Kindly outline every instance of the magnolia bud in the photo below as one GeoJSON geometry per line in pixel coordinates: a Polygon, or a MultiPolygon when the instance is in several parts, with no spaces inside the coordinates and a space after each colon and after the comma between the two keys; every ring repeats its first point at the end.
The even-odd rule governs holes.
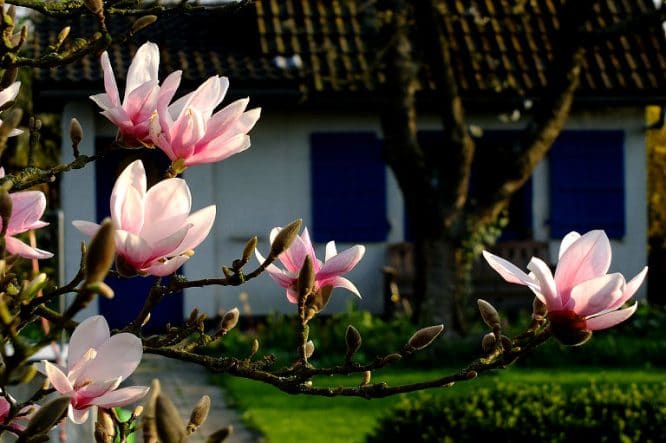
{"type": "Polygon", "coordinates": [[[186,434],[189,435],[196,431],[206,420],[210,410],[211,402],[209,395],[204,395],[195,406],[192,411],[189,421],[186,427],[186,434]]]}
{"type": "Polygon", "coordinates": [[[115,249],[115,231],[112,220],[109,217],[102,222],[101,226],[90,242],[86,257],[85,279],[87,284],[102,282],[107,274],[114,261],[115,249]]]}
{"type": "Polygon", "coordinates": [[[105,443],[109,443],[113,442],[114,438],[116,432],[115,425],[111,416],[105,409],[99,408],[97,414],[97,421],[95,425],[95,431],[96,435],[100,435],[102,437],[101,441],[105,443]]]}
{"type": "Polygon", "coordinates": [[[407,343],[407,347],[415,350],[419,350],[423,349],[431,344],[444,330],[444,326],[441,324],[424,328],[423,328],[414,333],[407,343]]]}
{"type": "Polygon", "coordinates": [[[132,417],[136,418],[142,415],[144,410],[144,407],[140,405],[139,405],[135,407],[132,413],[132,417]]]}
{"type": "Polygon", "coordinates": [[[288,249],[300,230],[303,221],[299,219],[292,222],[288,225],[280,230],[277,234],[271,245],[271,247],[268,258],[275,259],[283,252],[288,249]]]}
{"type": "Polygon", "coordinates": [[[513,345],[512,340],[508,337],[504,335],[500,335],[500,341],[504,350],[506,351],[510,351],[512,349],[513,345]]]}
{"type": "Polygon", "coordinates": [[[220,326],[216,334],[217,337],[224,335],[236,326],[239,320],[240,312],[238,308],[234,307],[234,308],[225,313],[221,321],[220,326]]]}
{"type": "Polygon", "coordinates": [[[246,264],[250,259],[256,248],[258,240],[256,236],[255,236],[250,239],[247,242],[244,248],[241,259],[242,265],[246,264]]]}
{"type": "Polygon", "coordinates": [[[134,34],[140,31],[150,25],[156,21],[158,17],[155,15],[147,15],[141,17],[134,22],[131,29],[131,33],[134,34]]]}
{"type": "Polygon", "coordinates": [[[384,366],[389,365],[398,361],[402,359],[402,355],[398,353],[393,353],[384,357],[382,361],[382,366],[384,366]]]}
{"type": "Polygon", "coordinates": [[[225,428],[220,429],[212,434],[206,439],[205,443],[221,443],[225,441],[233,432],[233,426],[230,425],[225,428]]]}
{"type": "Polygon", "coordinates": [[[78,147],[83,137],[83,130],[79,122],[76,118],[72,118],[70,122],[70,132],[69,130],[70,139],[72,142],[72,148],[74,152],[75,157],[78,157],[79,153],[78,147]]]}
{"type": "Polygon", "coordinates": [[[155,407],[155,415],[157,431],[159,438],[162,443],[180,443],[185,440],[185,427],[179,414],[177,409],[171,400],[163,393],[157,396],[155,407]]]}
{"type": "Polygon", "coordinates": [[[304,303],[307,296],[311,293],[314,288],[315,278],[315,274],[312,259],[309,255],[306,255],[302,266],[299,273],[297,281],[297,290],[299,299],[299,303],[304,303]]]}
{"type": "Polygon", "coordinates": [[[315,350],[315,346],[312,340],[310,340],[306,342],[305,347],[305,358],[308,359],[312,356],[315,350]]]}
{"type": "Polygon", "coordinates": [[[258,351],[260,346],[258,339],[254,338],[250,350],[250,357],[255,355],[258,351]]]}
{"type": "Polygon", "coordinates": [[[496,344],[496,339],[494,334],[492,333],[486,333],[482,339],[481,345],[484,352],[486,353],[490,353],[494,351],[496,344]]]}
{"type": "Polygon", "coordinates": [[[60,47],[70,34],[71,28],[70,26],[65,26],[59,33],[56,39],[56,45],[55,43],[56,48],[60,47]]]}
{"type": "Polygon", "coordinates": [[[353,355],[360,349],[362,343],[362,339],[361,335],[357,329],[353,325],[349,325],[346,329],[345,338],[347,350],[346,351],[346,359],[350,360],[353,355]]]}
{"type": "Polygon", "coordinates": [[[90,291],[100,295],[108,299],[113,299],[115,295],[114,291],[110,286],[103,282],[98,282],[85,285],[85,288],[90,291]]]}
{"type": "Polygon", "coordinates": [[[498,313],[494,307],[488,302],[482,299],[478,299],[477,302],[479,310],[484,321],[489,327],[494,328],[500,328],[500,317],[498,313]]]}
{"type": "Polygon", "coordinates": [[[360,387],[361,386],[366,386],[370,383],[371,379],[372,373],[371,371],[365,371],[363,374],[363,376],[360,387]]]}

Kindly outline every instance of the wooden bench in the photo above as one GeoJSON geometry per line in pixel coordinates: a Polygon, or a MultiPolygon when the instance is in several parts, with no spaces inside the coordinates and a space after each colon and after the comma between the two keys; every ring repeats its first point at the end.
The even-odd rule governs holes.
{"type": "MultiPolygon", "coordinates": [[[[387,266],[383,269],[384,279],[385,314],[389,316],[397,310],[409,310],[413,289],[414,270],[413,263],[413,244],[404,242],[387,245],[387,266]]],[[[524,286],[507,283],[491,268],[480,255],[475,261],[472,273],[472,299],[483,298],[502,310],[515,312],[521,309],[530,310],[533,297],[531,291],[524,286]]],[[[501,242],[489,249],[492,253],[509,261],[525,271],[531,257],[539,257],[548,263],[550,256],[548,243],[530,240],[501,242]]]]}

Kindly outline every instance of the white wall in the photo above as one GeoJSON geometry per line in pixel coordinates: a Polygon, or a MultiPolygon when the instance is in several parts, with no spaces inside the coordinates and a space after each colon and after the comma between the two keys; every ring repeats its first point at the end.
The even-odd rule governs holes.
{"type": "MultiPolygon", "coordinates": [[[[193,210],[213,203],[217,205],[217,219],[209,238],[197,248],[196,255],[188,261],[185,270],[188,279],[221,276],[221,265],[228,265],[239,256],[247,239],[254,235],[259,236],[259,249],[265,254],[268,249],[268,232],[275,226],[283,226],[296,218],[302,218],[306,226],[311,226],[309,137],[312,132],[374,131],[381,135],[377,118],[371,114],[311,113],[265,113],[251,133],[252,148],[219,164],[194,166],[184,173],[193,194],[193,210]]],[[[576,113],[570,118],[567,129],[612,129],[625,128],[625,162],[627,233],[625,239],[612,241],[614,257],[612,269],[633,277],[646,263],[647,222],[646,158],[641,109],[624,109],[602,114],[576,113]]],[[[196,306],[213,315],[220,309],[227,310],[236,306],[247,313],[264,314],[272,311],[295,312],[295,307],[287,302],[283,289],[277,286],[266,274],[239,287],[218,287],[194,288],[186,291],[184,310],[186,314],[196,306]]],[[[78,264],[79,242],[85,238],[71,227],[71,217],[90,220],[95,218],[94,185],[94,167],[88,168],[65,175],[62,182],[63,208],[65,212],[67,275],[70,279],[78,264]]],[[[345,290],[336,289],[327,311],[342,310],[350,301],[362,308],[381,312],[383,302],[381,270],[385,262],[385,243],[366,244],[367,254],[349,277],[358,287],[364,298],[360,301],[345,290]]],[[[115,129],[102,118],[93,118],[93,106],[84,102],[68,104],[63,115],[63,134],[68,132],[69,117],[76,115],[86,132],[80,150],[85,154],[92,154],[94,147],[93,134],[114,135],[115,129]]],[[[534,176],[533,227],[537,239],[550,240],[547,223],[549,217],[547,163],[538,166],[534,176]]],[[[391,228],[388,235],[388,243],[402,241],[404,216],[402,198],[395,179],[387,168],[387,215],[391,228]]],[[[488,129],[508,129],[520,127],[521,121],[507,126],[493,117],[471,117],[471,122],[488,129]]],[[[438,118],[427,117],[422,120],[421,129],[439,129],[438,118]]],[[[559,241],[551,241],[551,259],[555,261],[559,241]]],[[[71,156],[68,141],[64,140],[63,153],[71,156]]],[[[338,244],[339,251],[353,245],[338,244]]],[[[252,261],[245,269],[250,271],[257,261],[252,261]]],[[[318,252],[323,257],[323,245],[317,245],[318,252]]]]}
{"type": "MultiPolygon", "coordinates": [[[[305,226],[311,226],[310,157],[310,133],[323,132],[371,130],[380,133],[377,119],[373,115],[307,114],[292,113],[272,114],[265,113],[252,132],[252,148],[215,166],[213,177],[220,216],[215,227],[215,242],[218,247],[218,263],[230,264],[240,254],[247,239],[254,235],[259,235],[259,250],[265,255],[269,249],[268,234],[274,226],[283,226],[295,219],[302,218],[305,226]]],[[[364,309],[382,311],[383,305],[381,269],[384,265],[385,243],[366,244],[366,255],[360,263],[348,276],[358,287],[363,297],[361,301],[343,289],[335,290],[327,311],[344,309],[348,303],[353,302],[364,309]]],[[[287,302],[283,289],[276,285],[266,274],[240,287],[221,288],[219,302],[225,310],[234,306],[250,308],[253,313],[263,314],[271,311],[295,312],[295,306],[287,302]],[[242,292],[248,294],[249,303],[243,303],[238,299],[242,292]]],[[[401,196],[395,180],[388,171],[387,176],[387,196],[388,218],[391,225],[389,241],[402,241],[403,223],[403,212],[401,196]]],[[[323,244],[315,245],[319,256],[323,258],[323,244]]],[[[337,244],[339,252],[353,244],[337,244]]]]}

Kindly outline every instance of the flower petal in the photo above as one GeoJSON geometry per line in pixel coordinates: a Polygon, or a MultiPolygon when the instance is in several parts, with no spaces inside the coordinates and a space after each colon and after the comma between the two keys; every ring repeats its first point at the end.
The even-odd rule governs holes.
{"type": "Polygon", "coordinates": [[[105,90],[109,100],[112,106],[117,107],[121,105],[116,81],[112,66],[111,66],[108,54],[105,50],[100,58],[103,71],[105,90]]]}
{"type": "Polygon", "coordinates": [[[97,355],[81,372],[78,378],[84,380],[99,381],[113,379],[120,377],[124,380],[135,370],[141,359],[143,351],[142,341],[134,335],[129,333],[121,333],[111,337],[107,341],[97,348],[97,355]]]}
{"type": "Polygon", "coordinates": [[[591,318],[586,319],[587,328],[591,330],[602,330],[616,325],[624,321],[633,315],[637,308],[638,304],[636,302],[633,306],[623,309],[610,312],[591,318]]]}
{"type": "Polygon", "coordinates": [[[620,307],[630,299],[636,292],[643,282],[647,274],[648,267],[646,265],[631,281],[627,282],[622,296],[615,303],[608,307],[608,310],[614,310],[620,307]]]}
{"type": "Polygon", "coordinates": [[[47,251],[36,248],[33,248],[15,237],[5,236],[6,248],[10,253],[29,259],[47,259],[53,257],[52,253],[47,251]]]}
{"type": "Polygon", "coordinates": [[[572,231],[565,236],[561,241],[558,256],[558,261],[569,247],[572,244],[582,236],[578,232],[572,231]]]}
{"type": "Polygon", "coordinates": [[[625,286],[625,281],[623,276],[618,273],[605,275],[585,281],[575,286],[571,291],[571,298],[573,302],[573,311],[581,317],[586,317],[601,313],[606,310],[622,297],[625,286]]]}
{"type": "Polygon", "coordinates": [[[109,408],[123,406],[136,402],[145,396],[149,391],[150,387],[140,386],[133,386],[115,390],[107,393],[94,399],[91,404],[108,409],[109,408]]]}
{"type": "Polygon", "coordinates": [[[185,223],[191,208],[192,199],[190,190],[185,180],[178,178],[173,178],[162,180],[147,191],[144,201],[144,228],[140,234],[146,238],[155,238],[164,237],[166,232],[172,232],[182,227],[185,223]]]}
{"type": "Polygon", "coordinates": [[[100,227],[100,225],[95,223],[81,220],[75,220],[71,222],[75,228],[85,235],[92,237],[96,234],[100,227]]]}
{"type": "Polygon", "coordinates": [[[347,279],[343,277],[333,277],[327,280],[321,284],[321,287],[329,286],[336,287],[340,287],[348,290],[360,298],[361,298],[360,293],[357,288],[352,282],[347,279]]]}
{"type": "Polygon", "coordinates": [[[331,258],[324,263],[321,269],[316,276],[317,280],[322,280],[338,276],[351,271],[362,258],[365,252],[365,247],[361,245],[356,245],[331,258]]]}
{"type": "Polygon", "coordinates": [[[558,289],[552,275],[550,269],[547,264],[540,259],[533,256],[527,267],[534,275],[535,278],[538,283],[538,291],[534,294],[541,294],[543,298],[542,302],[544,302],[548,308],[548,310],[560,310],[568,300],[563,300],[558,294],[558,289]]]}
{"type": "Polygon", "coordinates": [[[72,422],[78,424],[82,424],[86,422],[88,418],[89,414],[89,407],[82,409],[76,409],[70,404],[68,408],[68,416],[72,422]]]}
{"type": "Polygon", "coordinates": [[[525,285],[535,285],[536,283],[534,279],[515,265],[508,261],[485,250],[482,253],[484,258],[490,266],[492,268],[506,281],[510,283],[525,285]]]}
{"type": "Polygon", "coordinates": [[[163,261],[157,262],[146,268],[140,270],[152,276],[162,277],[170,275],[175,273],[178,269],[184,265],[184,264],[190,257],[185,255],[181,255],[163,261]]]}
{"type": "Polygon", "coordinates": [[[609,241],[604,231],[600,230],[595,230],[585,234],[571,244],[562,255],[558,263],[554,277],[557,284],[557,288],[562,292],[564,298],[571,290],[575,286],[584,281],[606,274],[610,266],[612,253],[609,241]]]}
{"type": "Polygon", "coordinates": [[[6,88],[0,91],[0,106],[4,105],[9,102],[14,100],[18,94],[21,85],[21,81],[16,81],[6,88]]]}
{"type": "Polygon", "coordinates": [[[69,394],[73,392],[73,387],[67,376],[56,366],[45,360],[44,359],[43,363],[47,378],[53,387],[59,392],[64,395],[69,394]]]}
{"type": "Polygon", "coordinates": [[[216,205],[211,205],[193,213],[186,219],[185,223],[192,226],[188,231],[185,238],[178,248],[175,254],[179,254],[195,248],[207,237],[213,225],[216,214],[216,205]]]}
{"type": "Polygon", "coordinates": [[[128,97],[132,91],[149,81],[158,81],[159,59],[160,61],[159,49],[157,45],[150,42],[146,42],[138,49],[132,60],[127,73],[127,78],[123,104],[125,105],[128,97]]]}
{"type": "Polygon", "coordinates": [[[104,317],[100,315],[96,315],[88,318],[79,324],[75,329],[70,338],[68,356],[68,368],[72,368],[90,348],[97,349],[110,338],[110,332],[108,324],[104,317]]]}

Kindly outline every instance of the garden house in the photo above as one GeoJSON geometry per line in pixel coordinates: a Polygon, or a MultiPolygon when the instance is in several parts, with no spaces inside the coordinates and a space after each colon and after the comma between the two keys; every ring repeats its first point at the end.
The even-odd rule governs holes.
{"type": "MultiPolygon", "coordinates": [[[[210,235],[184,267],[184,274],[192,279],[221,275],[221,268],[239,256],[247,239],[258,234],[260,251],[267,252],[269,229],[302,217],[323,256],[323,243],[335,239],[339,250],[360,242],[368,247],[365,258],[349,276],[364,297],[357,305],[375,311],[383,311],[383,271],[389,246],[410,240],[400,190],[381,157],[382,137],[377,110],[381,105],[383,75],[377,64],[376,12],[370,2],[358,0],[257,0],[244,7],[222,13],[198,8],[182,15],[166,15],[124,44],[109,47],[110,58],[121,88],[131,58],[139,45],[148,40],[160,45],[162,78],[176,69],[183,69],[183,92],[192,90],[210,75],[221,74],[230,77],[229,99],[250,96],[250,107],[262,106],[262,117],[251,132],[252,148],[221,163],[191,167],[184,174],[192,190],[195,209],[215,202],[218,207],[217,220],[210,235]]],[[[613,243],[613,269],[632,276],[647,262],[647,194],[644,105],[666,99],[666,41],[661,30],[639,30],[601,43],[588,49],[574,108],[563,133],[512,205],[511,222],[502,240],[541,242],[549,247],[550,261],[555,261],[559,239],[570,230],[605,229],[613,243]]],[[[523,2],[481,0],[469,1],[447,0],[442,3],[456,73],[471,124],[481,129],[478,150],[496,138],[508,138],[525,124],[522,116],[546,86],[545,68],[552,58],[559,0],[536,0],[523,2]]],[[[115,129],[87,97],[103,90],[99,60],[90,54],[82,62],[55,69],[36,69],[33,84],[36,110],[61,113],[63,134],[67,134],[70,118],[77,117],[84,129],[81,153],[94,154],[115,137],[115,129]]],[[[108,212],[108,198],[115,174],[128,160],[115,151],[98,164],[65,175],[61,181],[61,206],[64,211],[66,276],[72,276],[79,261],[79,242],[85,238],[71,226],[72,219],[99,220],[108,212]]],[[[281,290],[266,276],[239,287],[211,287],[190,289],[182,298],[172,297],[158,321],[185,316],[195,305],[211,313],[237,306],[246,313],[265,314],[271,311],[294,311],[281,290]]],[[[600,31],[627,16],[647,13],[655,7],[651,0],[602,0],[595,25],[600,31]]],[[[438,96],[431,78],[424,77],[421,83],[422,114],[420,120],[422,143],[436,145],[439,120],[433,109],[438,96]]],[[[135,278],[116,292],[127,302],[92,306],[104,312],[112,324],[115,316],[131,315],[141,305],[136,296],[148,279],[135,278]]],[[[37,48],[54,41],[60,29],[47,20],[36,19],[37,48]]],[[[123,151],[133,159],[142,154],[155,166],[155,178],[168,162],[160,151],[123,151]]],[[[338,288],[328,309],[341,310],[356,297],[338,288]]],[[[95,18],[85,15],[72,25],[71,39],[84,27],[94,28],[95,18]]],[[[63,159],[72,158],[69,139],[62,137],[63,159]]],[[[114,17],[108,25],[127,30],[131,23],[114,17]]]]}

